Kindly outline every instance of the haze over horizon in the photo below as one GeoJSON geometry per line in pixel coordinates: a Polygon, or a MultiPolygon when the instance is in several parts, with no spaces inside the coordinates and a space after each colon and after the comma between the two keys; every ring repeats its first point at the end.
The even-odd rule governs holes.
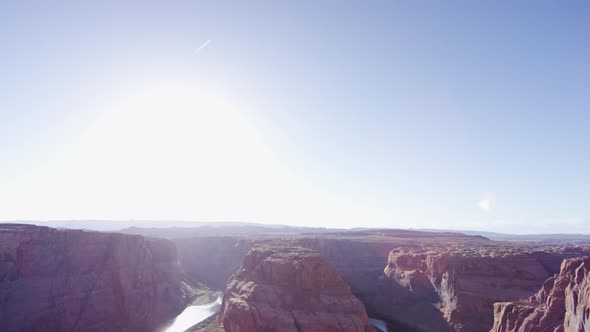
{"type": "Polygon", "coordinates": [[[116,2],[86,3],[33,1],[0,3],[0,132],[0,220],[160,220],[239,221],[319,227],[439,228],[519,233],[590,233],[590,154],[588,92],[590,84],[590,2],[523,1],[516,3],[457,1],[451,3],[402,1],[280,3],[261,1],[228,4],[224,1],[116,2]]]}

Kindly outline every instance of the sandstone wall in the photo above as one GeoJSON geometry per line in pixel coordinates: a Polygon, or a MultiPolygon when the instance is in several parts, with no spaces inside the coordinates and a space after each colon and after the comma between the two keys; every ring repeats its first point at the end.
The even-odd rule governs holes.
{"type": "Polygon", "coordinates": [[[69,331],[152,331],[184,309],[193,296],[193,290],[185,281],[185,276],[180,266],[174,244],[166,240],[155,239],[147,240],[140,236],[72,230],[61,230],[45,227],[21,225],[0,225],[0,332],[69,331]]]}
{"type": "Polygon", "coordinates": [[[494,324],[491,332],[586,332],[590,331],[590,257],[585,257],[564,260],[559,273],[547,279],[540,290],[526,301],[495,303],[494,308],[494,324]]]}

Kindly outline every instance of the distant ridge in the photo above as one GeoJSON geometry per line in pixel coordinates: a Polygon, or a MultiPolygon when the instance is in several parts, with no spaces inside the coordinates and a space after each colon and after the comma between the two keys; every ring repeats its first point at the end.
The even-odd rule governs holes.
{"type": "Polygon", "coordinates": [[[237,235],[270,234],[317,233],[354,232],[386,230],[404,230],[424,232],[447,233],[456,233],[481,236],[498,241],[581,241],[590,243],[590,234],[569,234],[565,233],[547,234],[512,234],[487,231],[422,228],[411,228],[405,229],[392,227],[387,229],[382,227],[376,228],[365,227],[343,228],[335,228],[296,226],[276,224],[265,224],[253,222],[229,221],[194,221],[172,220],[105,220],[89,219],[87,220],[52,220],[48,221],[32,220],[22,220],[0,221],[0,225],[21,225],[25,224],[58,228],[91,230],[96,231],[119,232],[150,236],[150,233],[157,234],[167,233],[167,237],[174,238],[192,236],[188,234],[233,236],[237,235]]]}
{"type": "Polygon", "coordinates": [[[565,233],[545,234],[515,234],[501,233],[485,231],[463,230],[430,229],[414,229],[418,231],[433,232],[454,232],[461,233],[469,235],[479,235],[495,240],[565,240],[586,240],[590,241],[590,234],[574,234],[576,233],[569,234],[565,233]]]}

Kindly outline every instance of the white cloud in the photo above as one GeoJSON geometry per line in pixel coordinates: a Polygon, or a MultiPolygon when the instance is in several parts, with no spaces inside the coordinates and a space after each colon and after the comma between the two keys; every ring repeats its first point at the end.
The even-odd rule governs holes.
{"type": "Polygon", "coordinates": [[[485,194],[483,198],[478,202],[478,205],[481,210],[485,212],[489,212],[493,210],[495,206],[496,197],[495,193],[491,192],[485,194]]]}

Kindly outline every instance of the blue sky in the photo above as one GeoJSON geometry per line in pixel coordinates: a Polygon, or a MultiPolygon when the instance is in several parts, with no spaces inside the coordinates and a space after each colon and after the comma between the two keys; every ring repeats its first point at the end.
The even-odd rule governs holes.
{"type": "Polygon", "coordinates": [[[0,5],[0,220],[29,219],[150,219],[233,220],[339,227],[363,226],[474,229],[514,232],[590,232],[590,133],[589,89],[590,85],[590,3],[583,1],[374,1],[364,2],[320,1],[267,1],[103,2],[99,3],[14,1],[0,5]]]}

